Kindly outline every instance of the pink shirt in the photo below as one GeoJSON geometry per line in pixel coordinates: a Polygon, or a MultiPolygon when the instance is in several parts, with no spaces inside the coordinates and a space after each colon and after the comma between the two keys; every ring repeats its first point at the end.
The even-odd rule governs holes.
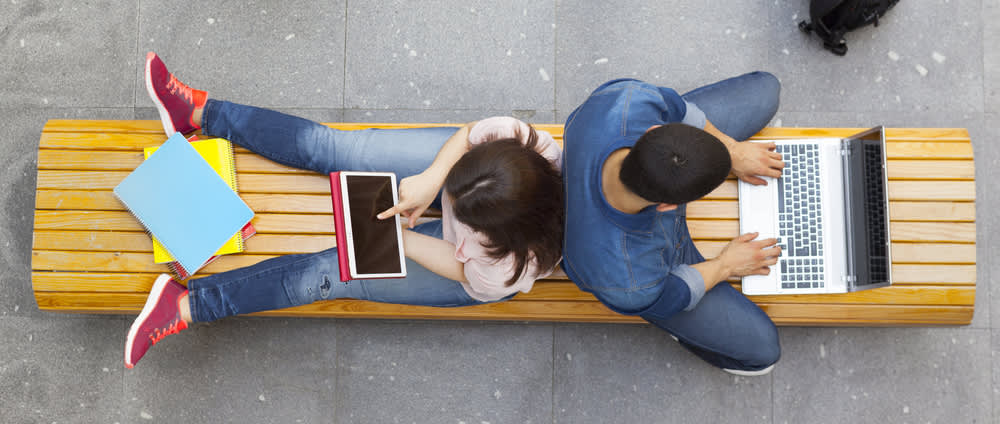
{"type": "MultiPolygon", "coordinates": [[[[447,195],[442,195],[442,216],[443,238],[456,246],[455,258],[464,264],[464,274],[469,283],[462,283],[465,290],[474,299],[485,302],[498,300],[518,291],[527,293],[531,289],[535,280],[549,275],[555,270],[539,270],[533,259],[516,282],[509,286],[504,285],[514,274],[514,255],[509,255],[499,260],[490,257],[484,245],[489,240],[482,234],[478,233],[455,219],[451,204],[447,195]]],[[[520,126],[523,144],[526,140],[529,133],[528,125],[514,118],[508,117],[492,117],[478,122],[470,131],[469,142],[473,146],[487,141],[514,137],[516,128],[520,126]]],[[[536,150],[561,170],[561,149],[548,132],[536,130],[538,137],[536,150]]]]}

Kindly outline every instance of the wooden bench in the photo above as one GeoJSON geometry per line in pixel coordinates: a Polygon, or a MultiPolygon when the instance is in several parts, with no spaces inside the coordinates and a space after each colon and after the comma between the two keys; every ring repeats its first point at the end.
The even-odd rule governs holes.
{"type": "MultiPolygon", "coordinates": [[[[967,325],[973,317],[976,280],[975,188],[973,154],[968,134],[964,129],[887,129],[894,286],[843,295],[756,296],[751,298],[780,325],[862,326],[879,325],[967,325]]],[[[47,123],[40,138],[32,260],[32,285],[40,309],[48,311],[94,313],[135,313],[142,307],[155,276],[168,270],[152,263],[150,238],[110,191],[142,161],[141,149],[165,141],[159,121],[108,121],[52,120],[47,123]]],[[[257,214],[253,221],[259,233],[248,242],[246,253],[223,257],[197,273],[202,276],[252,264],[276,255],[318,251],[335,245],[327,177],[278,165],[238,147],[236,159],[241,196],[257,214]]],[[[502,303],[460,308],[437,308],[389,305],[348,299],[324,302],[258,314],[268,316],[567,321],[640,323],[642,319],[615,314],[561,275],[537,283],[532,291],[502,303]]],[[[707,258],[718,254],[727,241],[738,234],[736,181],[730,180],[705,198],[689,205],[689,226],[698,246],[707,258]]],[[[766,128],[757,138],[840,137],[856,133],[856,129],[766,128]]],[[[434,126],[438,124],[327,124],[338,129],[387,128],[434,126]]],[[[560,140],[563,132],[560,125],[537,125],[560,140]]]]}

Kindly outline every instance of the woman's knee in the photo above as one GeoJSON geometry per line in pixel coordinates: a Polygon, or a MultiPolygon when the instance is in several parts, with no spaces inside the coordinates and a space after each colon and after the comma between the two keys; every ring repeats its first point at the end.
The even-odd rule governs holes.
{"type": "Polygon", "coordinates": [[[339,264],[337,260],[336,247],[325,251],[304,255],[295,264],[295,269],[280,278],[281,283],[292,302],[300,305],[312,303],[321,300],[336,298],[337,284],[342,284],[339,278],[339,264]]]}

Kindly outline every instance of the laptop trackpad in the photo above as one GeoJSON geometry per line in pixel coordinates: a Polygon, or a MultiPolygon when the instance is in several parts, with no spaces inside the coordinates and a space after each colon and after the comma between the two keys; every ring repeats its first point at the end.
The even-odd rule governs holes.
{"type": "Polygon", "coordinates": [[[740,233],[756,232],[760,233],[757,239],[777,237],[777,231],[775,226],[776,220],[777,183],[774,178],[764,177],[768,184],[761,186],[753,185],[740,181],[739,186],[740,233]]]}

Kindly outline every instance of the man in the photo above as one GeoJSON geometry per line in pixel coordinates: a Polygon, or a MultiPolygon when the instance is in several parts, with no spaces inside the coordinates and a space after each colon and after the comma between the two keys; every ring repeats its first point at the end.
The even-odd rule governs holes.
{"type": "Polygon", "coordinates": [[[738,375],[762,375],[770,372],[781,355],[776,328],[764,312],[725,281],[728,277],[767,273],[781,253],[775,239],[755,240],[757,234],[744,234],[731,241],[717,258],[706,261],[695,248],[687,229],[684,204],[706,195],[721,184],[730,171],[742,180],[754,184],[765,184],[762,176],[778,178],[784,165],[773,144],[738,143],[764,128],[777,110],[780,85],[772,74],[757,72],[725,80],[680,96],[674,90],[628,79],[610,81],[601,86],[568,117],[564,135],[564,172],[567,208],[563,269],[576,284],[619,313],[639,316],[670,333],[681,345],[713,365],[738,375]]]}

